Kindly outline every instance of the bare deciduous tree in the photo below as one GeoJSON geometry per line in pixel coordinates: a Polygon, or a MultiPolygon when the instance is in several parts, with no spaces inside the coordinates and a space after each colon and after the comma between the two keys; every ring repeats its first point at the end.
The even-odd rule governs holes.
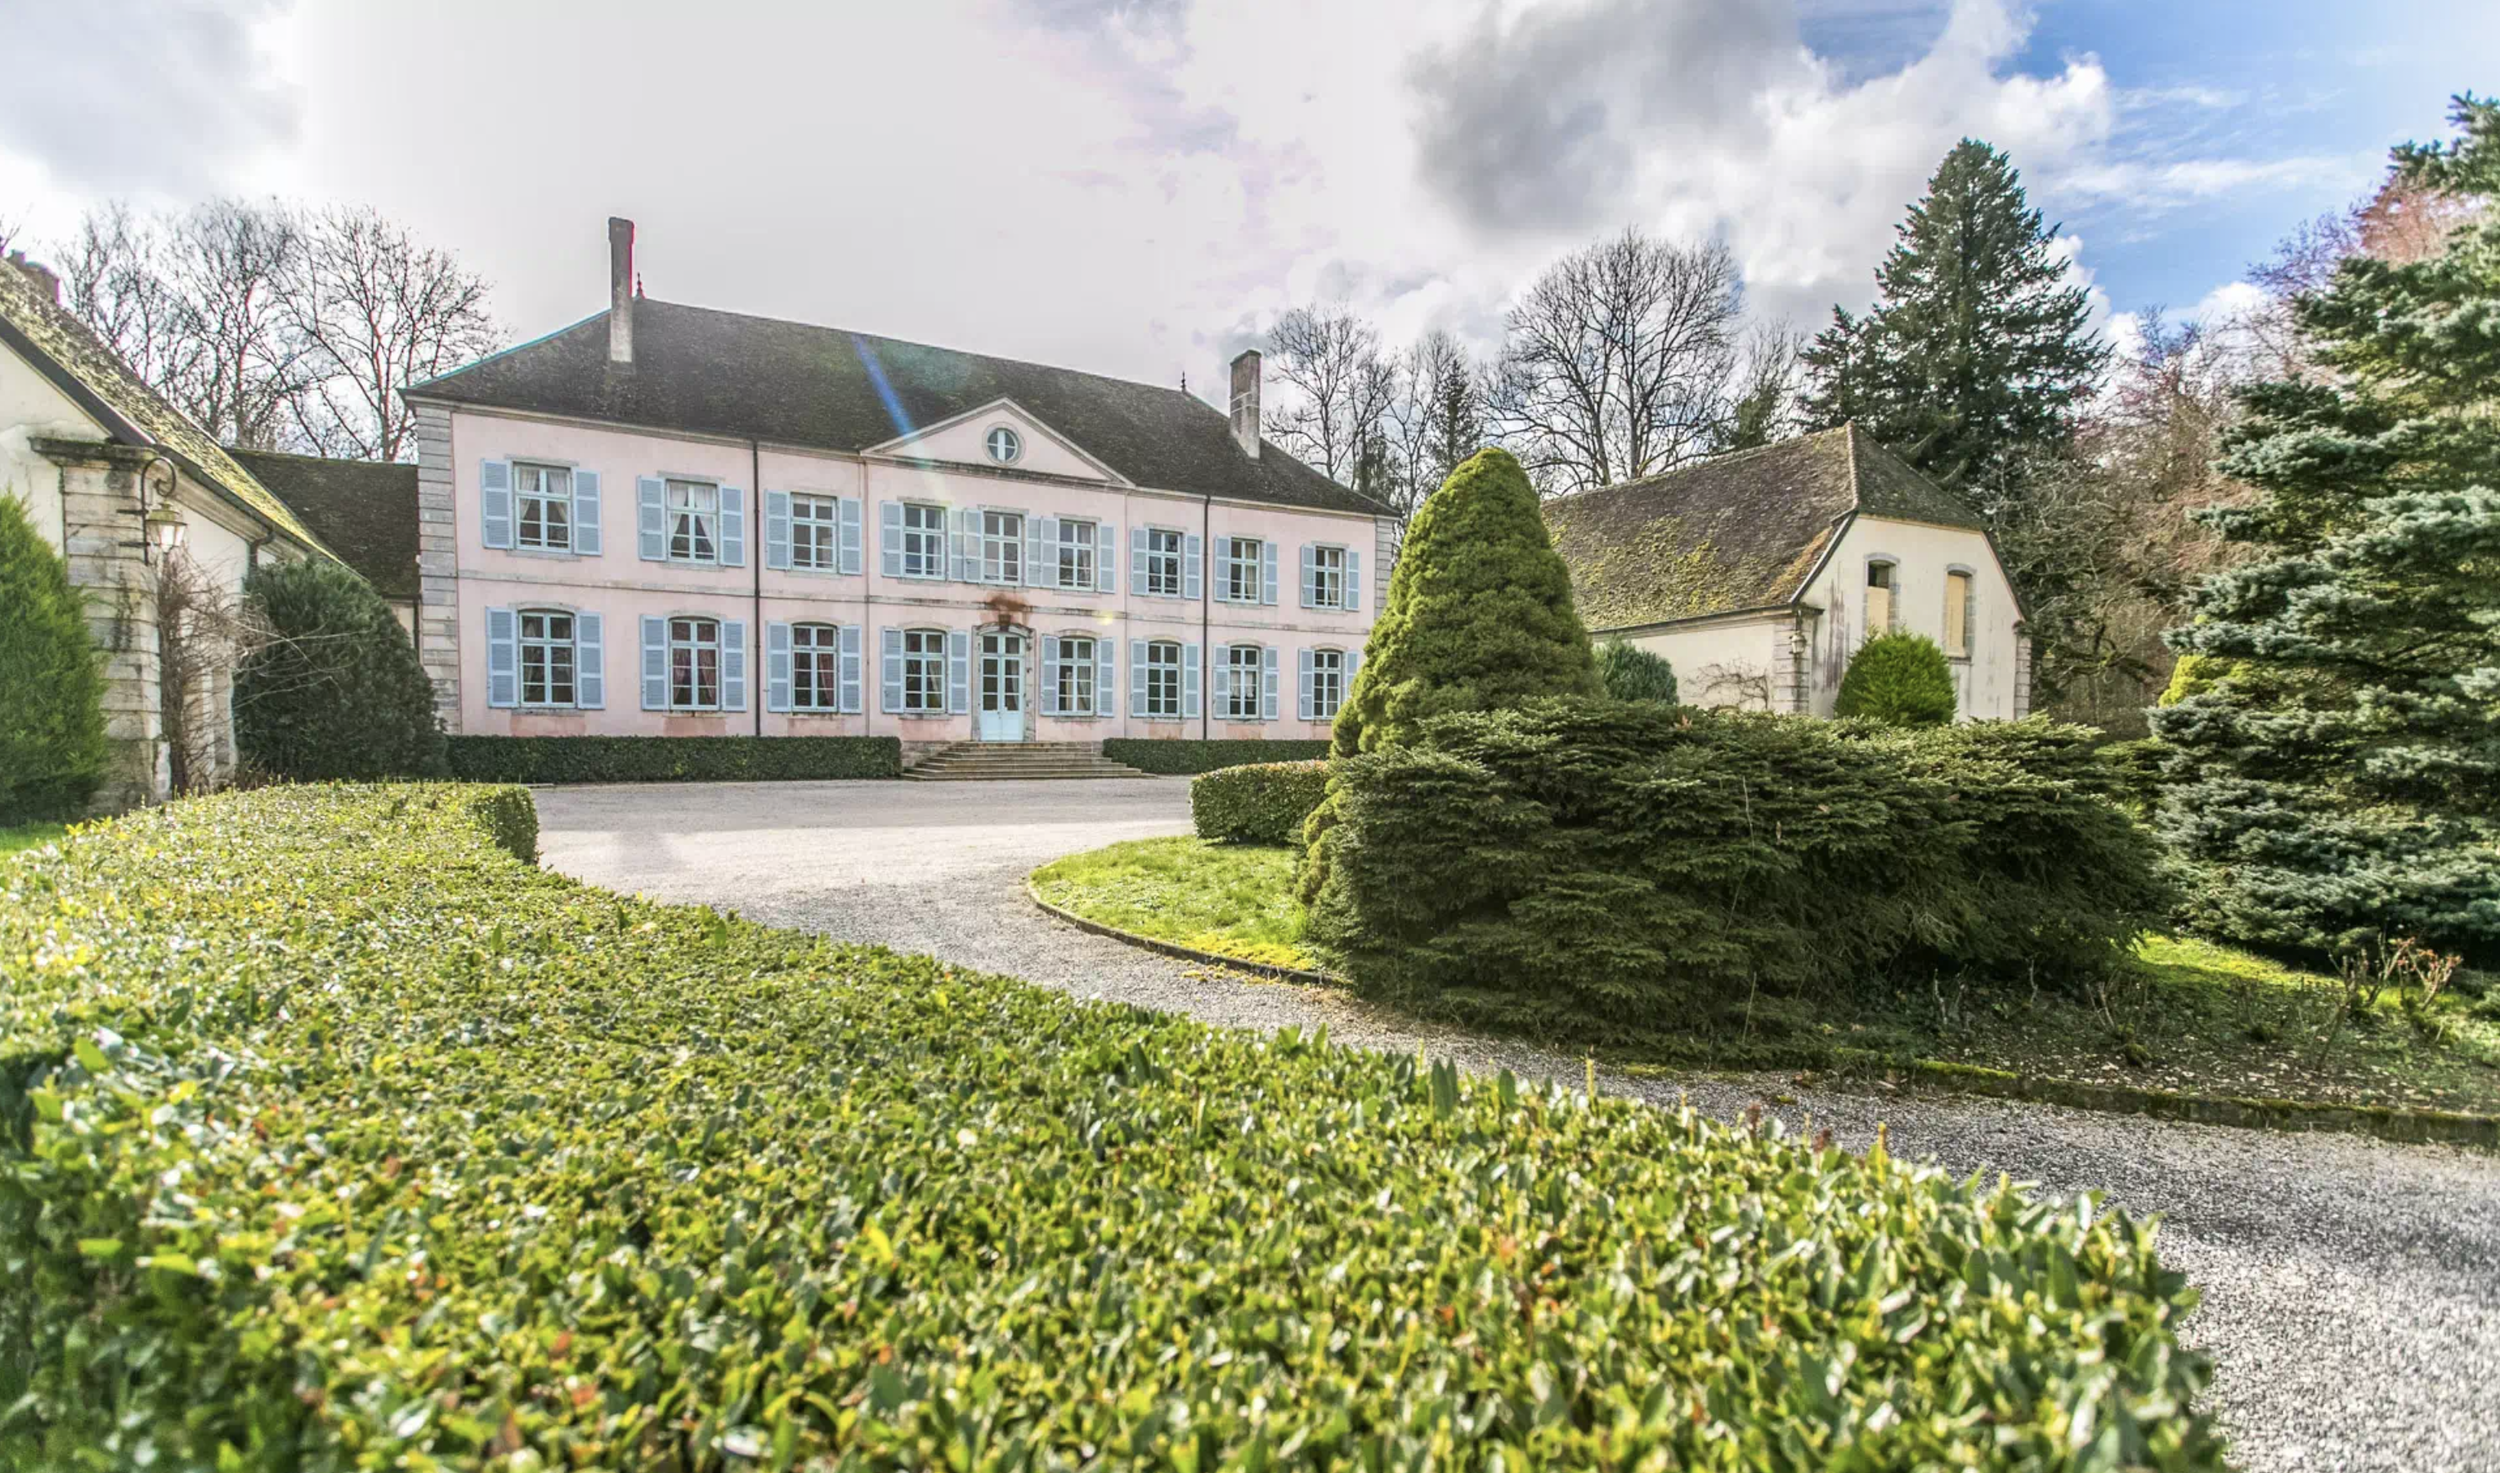
{"type": "Polygon", "coordinates": [[[1463,345],[1451,333],[1436,329],[1425,334],[1395,364],[1395,394],[1386,418],[1390,465],[1384,498],[1399,519],[1400,529],[1458,465],[1485,443],[1482,394],[1476,369],[1463,345]]]}
{"type": "Polygon", "coordinates": [[[1266,413],[1266,432],[1282,446],[1329,477],[1378,496],[1387,466],[1385,423],[1397,389],[1396,365],[1382,354],[1378,331],[1343,304],[1299,307],[1284,313],[1270,333],[1265,366],[1290,391],[1266,413]]]}
{"type": "Polygon", "coordinates": [[[397,391],[495,349],[499,333],[487,307],[487,284],[447,253],[420,245],[405,229],[367,207],[328,210],[307,220],[297,270],[284,299],[292,330],[311,351],[321,374],[297,393],[291,406],[301,438],[323,454],[395,462],[413,450],[413,416],[400,401],[397,391]]]}
{"type": "Polygon", "coordinates": [[[1806,339],[1782,319],[1759,323],[1745,335],[1731,403],[1714,449],[1724,451],[1754,448],[1793,436],[1802,428],[1801,401],[1805,386],[1804,357],[1806,339]]]}
{"type": "Polygon", "coordinates": [[[1733,256],[1722,243],[1683,245],[1631,232],[1575,252],[1546,269],[1509,313],[1505,345],[1491,381],[1491,419],[1498,434],[1548,492],[1600,486],[1653,473],[1710,452],[1725,421],[1743,295],[1733,256]]]}

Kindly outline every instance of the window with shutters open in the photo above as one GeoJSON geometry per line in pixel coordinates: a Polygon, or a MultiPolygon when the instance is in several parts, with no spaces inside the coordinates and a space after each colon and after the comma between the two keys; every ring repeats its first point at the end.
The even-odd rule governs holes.
{"type": "Polygon", "coordinates": [[[945,631],[934,629],[910,629],[902,632],[902,709],[905,713],[926,715],[943,714],[947,711],[947,636],[945,631]]]}
{"type": "Polygon", "coordinates": [[[573,548],[573,493],[570,470],[563,467],[514,462],[511,472],[515,503],[515,546],[525,549],[570,552],[573,548]]]}
{"type": "Polygon", "coordinates": [[[1022,561],[1024,552],[1025,520],[1022,514],[1008,511],[983,510],[979,515],[980,559],[980,578],[985,583],[1015,585],[1023,581],[1022,561]]]}
{"type": "Polygon", "coordinates": [[[572,707],[578,702],[576,681],[578,664],[574,616],[566,611],[525,609],[518,612],[519,702],[526,707],[572,707]]]}
{"type": "Polygon", "coordinates": [[[946,575],[947,537],[945,509],[939,505],[906,502],[901,505],[901,540],[902,576],[920,579],[943,579],[946,575]]]}
{"type": "Polygon", "coordinates": [[[721,707],[721,626],[716,619],[679,616],[668,620],[668,709],[682,711],[718,711],[721,707]]]}
{"type": "Polygon", "coordinates": [[[667,555],[673,561],[712,563],[720,561],[720,490],[713,484],[672,479],[666,482],[666,515],[669,541],[667,555]]]}
{"type": "Polygon", "coordinates": [[[1262,601],[1262,571],[1264,544],[1257,538],[1222,538],[1219,543],[1223,597],[1227,602],[1256,604],[1262,601]]]}
{"type": "Polygon", "coordinates": [[[1183,658],[1181,645],[1176,641],[1156,640],[1147,642],[1143,684],[1146,716],[1157,719],[1179,719],[1183,714],[1182,685],[1183,658]]]}
{"type": "Polygon", "coordinates": [[[1097,522],[1063,518],[1057,522],[1056,573],[1055,587],[1073,590],[1093,590],[1096,586],[1096,564],[1099,535],[1097,522]]]}
{"type": "Polygon", "coordinates": [[[1234,644],[1226,648],[1226,666],[1225,719],[1255,721],[1263,718],[1263,647],[1253,644],[1234,644]]]}
{"type": "Polygon", "coordinates": [[[1061,715],[1080,716],[1097,714],[1096,698],[1097,642],[1090,636],[1063,636],[1058,639],[1058,661],[1056,669],[1056,702],[1052,709],[1061,715]]]}
{"type": "Polygon", "coordinates": [[[791,709],[802,712],[834,712],[841,709],[840,634],[838,626],[821,623],[797,623],[790,627],[791,709]]]}
{"type": "Polygon", "coordinates": [[[1945,578],[1944,630],[1944,649],[1949,658],[1966,659],[1970,657],[1974,602],[1973,576],[1965,571],[1950,571],[1945,578]]]}
{"type": "Polygon", "coordinates": [[[1155,596],[1182,597],[1184,589],[1184,533],[1174,529],[1152,528],[1146,532],[1146,560],[1143,592],[1155,596]]]}
{"type": "Polygon", "coordinates": [[[1322,648],[1310,651],[1312,679],[1311,719],[1317,721],[1333,721],[1343,703],[1345,690],[1344,674],[1346,656],[1342,650],[1322,648]]]}
{"type": "Polygon", "coordinates": [[[794,494],[790,498],[790,564],[795,570],[834,571],[839,563],[839,501],[835,497],[794,494]]]}

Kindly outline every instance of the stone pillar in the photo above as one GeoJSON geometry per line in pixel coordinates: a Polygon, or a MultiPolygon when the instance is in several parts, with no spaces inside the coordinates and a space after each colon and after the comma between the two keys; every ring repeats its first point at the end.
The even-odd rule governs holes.
{"type": "Polygon", "coordinates": [[[1784,640],[1785,648],[1777,652],[1772,682],[1771,711],[1787,714],[1808,714],[1811,708],[1810,677],[1812,654],[1812,628],[1809,615],[1801,610],[1794,614],[1785,634],[1777,637],[1784,640]]]}
{"type": "Polygon", "coordinates": [[[2018,625],[2015,634],[2015,650],[2013,704],[2013,719],[2020,721],[2032,715],[2033,695],[2033,657],[2032,642],[2027,630],[2018,625]]]}
{"type": "Polygon", "coordinates": [[[40,439],[32,447],[60,467],[65,552],[70,581],[86,598],[89,633],[106,657],[103,702],[109,751],[106,775],[91,808],[106,815],[165,799],[170,789],[170,767],[162,733],[159,647],[152,573],[142,556],[145,532],[139,498],[140,476],[154,456],[152,451],[112,443],[40,439]]]}
{"type": "Polygon", "coordinates": [[[450,408],[421,401],[415,406],[419,454],[418,503],[420,594],[415,614],[417,643],[422,663],[433,684],[436,709],[450,732],[459,733],[461,664],[457,598],[457,560],[450,408]]]}

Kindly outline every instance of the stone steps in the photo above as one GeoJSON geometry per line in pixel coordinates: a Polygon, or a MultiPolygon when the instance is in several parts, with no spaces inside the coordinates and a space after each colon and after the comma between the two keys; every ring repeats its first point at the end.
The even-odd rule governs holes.
{"type": "Polygon", "coordinates": [[[1145,773],[1104,758],[1095,743],[1001,743],[963,742],[954,744],[910,766],[903,775],[907,781],[937,781],[1067,780],[1146,777],[1145,773]]]}

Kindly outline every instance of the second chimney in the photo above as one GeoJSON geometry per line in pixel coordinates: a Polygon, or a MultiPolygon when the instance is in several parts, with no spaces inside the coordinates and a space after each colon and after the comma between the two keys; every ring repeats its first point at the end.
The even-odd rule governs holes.
{"type": "Polygon", "coordinates": [[[1262,354],[1256,349],[1247,349],[1232,360],[1230,371],[1230,424],[1233,435],[1244,454],[1256,460],[1260,453],[1261,383],[1262,354]]]}
{"type": "Polygon", "coordinates": [[[609,316],[609,358],[612,363],[630,364],[633,360],[634,271],[633,266],[635,227],[631,220],[611,216],[607,224],[611,263],[611,306],[609,316]]]}
{"type": "Polygon", "coordinates": [[[7,257],[8,263],[30,278],[49,300],[57,304],[60,297],[60,285],[58,275],[44,264],[28,259],[22,251],[11,251],[7,257]]]}

